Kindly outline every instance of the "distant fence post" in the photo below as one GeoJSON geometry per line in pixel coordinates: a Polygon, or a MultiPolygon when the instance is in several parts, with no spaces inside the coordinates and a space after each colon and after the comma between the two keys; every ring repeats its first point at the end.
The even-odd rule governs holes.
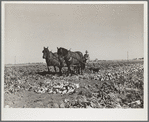
{"type": "Polygon", "coordinates": [[[14,58],[14,64],[16,64],[16,55],[14,58]]]}
{"type": "Polygon", "coordinates": [[[127,60],[129,60],[129,55],[127,50],[127,60]]]}

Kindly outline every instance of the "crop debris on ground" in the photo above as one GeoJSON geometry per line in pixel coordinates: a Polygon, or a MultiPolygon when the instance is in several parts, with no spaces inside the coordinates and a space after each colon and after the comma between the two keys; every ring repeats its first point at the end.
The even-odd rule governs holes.
{"type": "Polygon", "coordinates": [[[16,66],[18,65],[10,66],[5,66],[4,75],[4,106],[7,108],[143,108],[144,100],[143,102],[144,96],[144,68],[143,61],[122,61],[116,62],[110,62],[98,63],[92,62],[88,63],[84,71],[83,75],[77,75],[75,74],[71,76],[66,76],[65,74],[66,68],[63,68],[63,75],[61,76],[57,73],[56,73],[51,70],[51,74],[47,72],[47,68],[45,64],[36,64],[24,65],[16,66]]]}

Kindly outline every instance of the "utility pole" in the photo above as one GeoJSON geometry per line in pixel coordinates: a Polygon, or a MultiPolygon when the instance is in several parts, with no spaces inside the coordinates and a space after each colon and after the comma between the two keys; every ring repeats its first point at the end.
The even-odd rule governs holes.
{"type": "Polygon", "coordinates": [[[14,60],[15,62],[16,65],[16,55],[14,60]]]}
{"type": "Polygon", "coordinates": [[[129,53],[128,55],[129,52],[127,50],[127,60],[129,60],[129,53]]]}

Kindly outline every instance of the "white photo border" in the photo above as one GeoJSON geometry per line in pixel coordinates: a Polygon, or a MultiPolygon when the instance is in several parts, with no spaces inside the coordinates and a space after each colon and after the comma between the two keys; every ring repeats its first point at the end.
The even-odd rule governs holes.
{"type": "Polygon", "coordinates": [[[99,2],[95,1],[81,1],[83,2],[75,1],[66,2],[62,1],[41,1],[43,2],[35,1],[11,1],[5,2],[7,1],[3,1],[1,2],[2,8],[1,6],[2,14],[1,18],[2,22],[2,37],[1,46],[2,44],[1,50],[2,54],[1,67],[1,90],[2,102],[1,106],[2,110],[2,115],[1,113],[2,120],[32,120],[37,121],[35,120],[46,121],[56,121],[54,120],[61,121],[65,121],[69,120],[78,121],[120,121],[146,121],[148,118],[148,22],[147,24],[148,20],[147,21],[148,15],[147,13],[148,9],[147,2],[145,1],[106,1],[108,2],[102,1],[99,2]],[[142,109],[62,109],[36,108],[8,108],[4,108],[4,58],[4,43],[5,39],[4,37],[5,31],[4,33],[5,27],[4,29],[5,17],[5,4],[11,4],[9,3],[18,4],[143,4],[144,6],[144,80],[144,108],[142,109]]]}

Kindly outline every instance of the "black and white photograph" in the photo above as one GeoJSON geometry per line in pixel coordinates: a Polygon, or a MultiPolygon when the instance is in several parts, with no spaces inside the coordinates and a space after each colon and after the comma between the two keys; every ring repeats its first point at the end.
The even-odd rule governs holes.
{"type": "Polygon", "coordinates": [[[46,116],[39,120],[52,120],[75,120],[136,120],[147,120],[147,106],[148,76],[147,72],[148,64],[147,54],[148,49],[147,30],[147,2],[136,1],[130,2],[94,2],[65,2],[49,2],[45,1],[39,2],[34,1],[24,2],[6,1],[2,3],[2,39],[1,43],[2,61],[1,75],[2,103],[2,116],[3,120],[13,120],[19,119],[28,120],[34,117],[32,120],[37,120],[42,116],[46,116]]]}

